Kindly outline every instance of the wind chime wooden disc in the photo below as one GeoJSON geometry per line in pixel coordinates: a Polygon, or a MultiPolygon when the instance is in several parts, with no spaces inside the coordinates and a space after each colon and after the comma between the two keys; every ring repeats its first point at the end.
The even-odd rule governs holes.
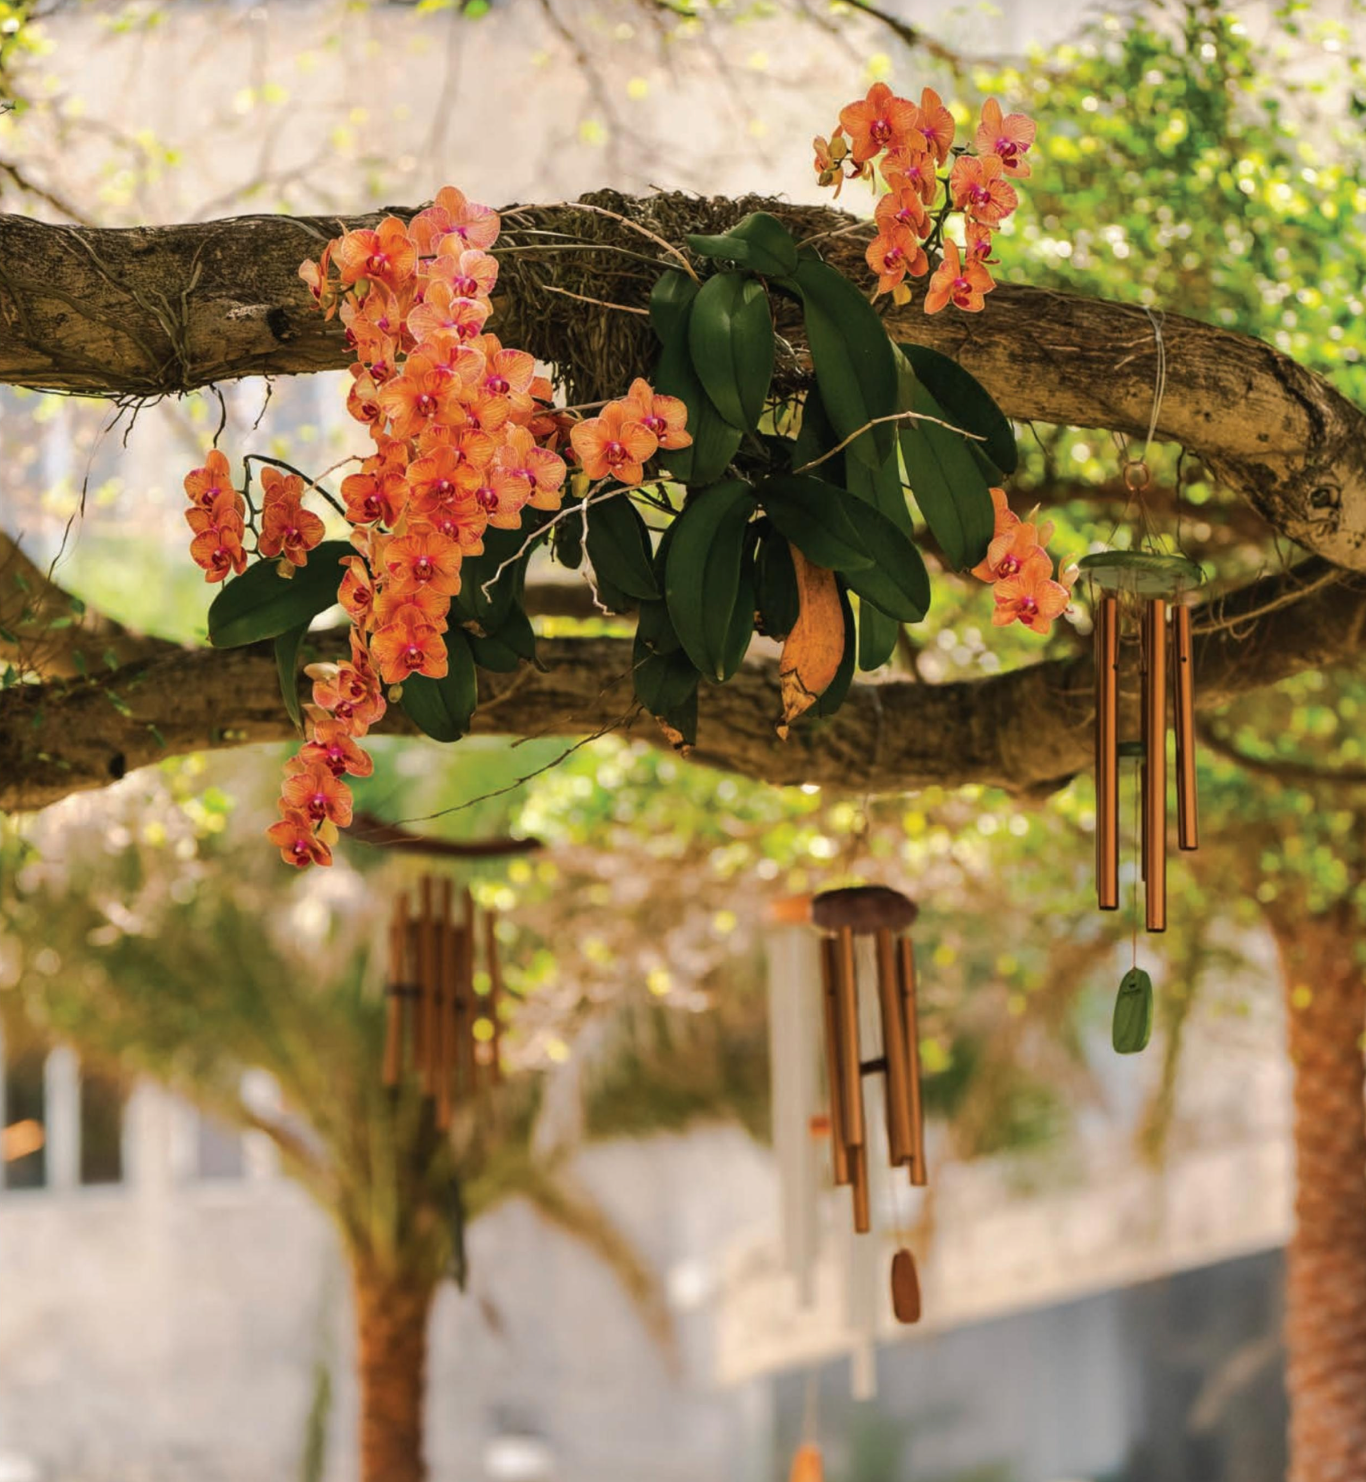
{"type": "Polygon", "coordinates": [[[908,1325],[919,1321],[921,1314],[921,1298],[917,1271],[912,1253],[907,1248],[901,1248],[894,1255],[891,1266],[891,1290],[894,1315],[899,1322],[908,1325]]]}
{"type": "Polygon", "coordinates": [[[1077,563],[1081,571],[1094,580],[1103,591],[1130,593],[1141,596],[1163,596],[1179,601],[1186,593],[1200,589],[1204,582],[1204,574],[1199,564],[1183,556],[1144,551],[1112,550],[1086,556],[1077,563]]]}
{"type": "Polygon", "coordinates": [[[835,931],[846,928],[860,935],[886,930],[895,933],[903,932],[913,924],[919,914],[917,905],[901,893],[885,886],[870,885],[831,890],[815,895],[811,907],[811,917],[815,925],[826,931],[835,931]]]}

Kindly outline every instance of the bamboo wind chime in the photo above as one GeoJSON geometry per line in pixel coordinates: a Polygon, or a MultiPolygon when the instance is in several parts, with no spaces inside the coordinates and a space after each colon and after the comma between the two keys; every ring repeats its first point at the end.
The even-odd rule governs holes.
{"type": "Polygon", "coordinates": [[[1098,908],[1117,911],[1120,905],[1120,773],[1122,759],[1133,759],[1138,775],[1140,875],[1145,889],[1144,925],[1149,932],[1164,932],[1167,924],[1168,771],[1167,746],[1169,690],[1174,730],[1178,845],[1185,852],[1198,848],[1194,723],[1194,673],[1191,610],[1186,598],[1203,582],[1200,567],[1185,558],[1148,551],[1112,551],[1087,557],[1080,564],[1099,590],[1094,600],[1095,670],[1096,877],[1098,908]],[[1141,682],[1139,737],[1120,739],[1119,684],[1127,650],[1136,650],[1141,682]]]}
{"type": "MultiPolygon", "coordinates": [[[[914,949],[907,931],[918,915],[918,907],[904,895],[885,887],[867,886],[828,891],[813,898],[811,919],[822,931],[821,958],[830,1130],[834,1183],[851,1188],[854,1230],[866,1234],[872,1226],[868,1124],[863,1093],[863,1078],[880,1073],[883,1079],[887,1138],[890,1166],[908,1168],[911,1185],[924,1186],[928,1181],[924,1147],[914,949]],[[860,1012],[856,938],[871,937],[876,964],[882,1054],[864,1059],[860,1042],[860,1012]]],[[[920,1312],[919,1287],[912,1252],[901,1247],[893,1259],[891,1276],[894,1313],[901,1322],[917,1322],[920,1312]]]]}
{"type": "Polygon", "coordinates": [[[424,876],[419,882],[414,910],[405,891],[396,898],[389,933],[389,972],[383,1076],[385,1087],[397,1088],[407,1068],[419,1079],[424,1096],[434,1101],[438,1128],[448,1128],[456,1104],[501,1081],[499,1010],[503,987],[496,941],[496,914],[484,911],[481,923],[469,890],[462,891],[457,921],[452,881],[424,876]],[[488,993],[479,996],[475,987],[477,951],[482,941],[488,993]]]}

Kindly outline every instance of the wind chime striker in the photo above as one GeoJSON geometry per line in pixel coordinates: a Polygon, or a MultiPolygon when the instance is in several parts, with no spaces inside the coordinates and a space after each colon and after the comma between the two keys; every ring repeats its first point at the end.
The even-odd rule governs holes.
{"type": "MultiPolygon", "coordinates": [[[[851,1189],[854,1230],[866,1234],[872,1226],[868,1132],[862,1080],[881,1074],[890,1165],[907,1168],[912,1186],[927,1184],[921,1092],[914,947],[907,932],[919,913],[916,904],[888,887],[866,886],[833,890],[817,895],[812,902],[812,921],[824,932],[820,943],[833,1182],[851,1189]],[[875,958],[882,1053],[865,1059],[860,1044],[856,938],[871,938],[875,958]]],[[[892,1263],[893,1310],[901,1322],[915,1322],[920,1316],[919,1286],[911,1251],[899,1248],[892,1263]]]]}
{"type": "Polygon", "coordinates": [[[457,920],[452,880],[423,876],[412,903],[406,890],[396,897],[390,925],[386,1034],[382,1071],[385,1087],[396,1088],[407,1071],[418,1078],[424,1096],[434,1101],[438,1128],[448,1128],[455,1105],[502,1081],[499,1010],[503,987],[496,941],[496,913],[477,913],[470,891],[462,891],[457,920]],[[481,944],[489,991],[482,997],[475,991],[476,962],[481,944]]]}
{"type": "Polygon", "coordinates": [[[1119,909],[1120,807],[1120,760],[1131,757],[1138,770],[1139,851],[1145,894],[1145,927],[1150,932],[1164,932],[1167,923],[1166,872],[1168,837],[1167,731],[1169,690],[1174,730],[1178,845],[1188,852],[1198,848],[1194,723],[1194,674],[1190,598],[1204,580],[1199,565],[1182,556],[1142,550],[1100,552],[1078,563],[1099,590],[1094,602],[1095,673],[1096,877],[1098,906],[1103,910],[1119,909]],[[1121,671],[1136,657],[1141,681],[1141,718],[1138,737],[1120,737],[1119,692],[1121,671]]]}

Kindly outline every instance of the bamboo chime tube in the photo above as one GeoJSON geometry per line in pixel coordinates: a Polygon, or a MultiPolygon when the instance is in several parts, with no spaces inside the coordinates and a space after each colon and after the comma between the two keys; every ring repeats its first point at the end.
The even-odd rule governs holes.
{"type": "Polygon", "coordinates": [[[836,933],[835,982],[839,1034],[845,1139],[850,1148],[861,1147],[865,1140],[859,1036],[857,987],[853,930],[847,926],[841,926],[836,933]]]}
{"type": "Polygon", "coordinates": [[[914,946],[909,936],[902,936],[899,942],[899,983],[901,991],[909,1083],[910,1139],[910,1182],[916,1186],[925,1186],[928,1180],[924,1148],[923,1106],[922,1102],[914,946]]]}
{"type": "Polygon", "coordinates": [[[892,932],[884,927],[876,933],[877,972],[883,1034],[887,1120],[891,1163],[899,1166],[912,1160],[912,1122],[910,1077],[897,953],[892,932]]]}
{"type": "Polygon", "coordinates": [[[389,977],[386,1010],[386,1034],[383,1061],[382,1079],[385,1088],[396,1088],[400,1080],[402,1068],[405,1012],[404,999],[408,984],[405,962],[406,932],[406,896],[400,895],[395,902],[389,930],[389,977]]]}
{"type": "Polygon", "coordinates": [[[1113,910],[1119,908],[1119,792],[1118,743],[1118,651],[1119,619],[1117,598],[1107,595],[1102,598],[1096,611],[1096,708],[1095,769],[1097,804],[1097,891],[1099,909],[1113,910]]]}
{"type": "Polygon", "coordinates": [[[827,936],[821,938],[820,953],[829,1109],[829,1125],[832,1154],[832,1171],[834,1183],[838,1186],[849,1185],[851,1178],[842,1111],[844,1097],[841,1055],[839,1041],[839,1020],[835,989],[837,966],[835,938],[827,936]]]}
{"type": "Polygon", "coordinates": [[[1194,727],[1194,673],[1191,608],[1182,602],[1174,611],[1174,714],[1177,793],[1178,845],[1184,852],[1198,849],[1198,816],[1194,727]]]}
{"type": "Polygon", "coordinates": [[[1146,926],[1148,931],[1158,932],[1166,930],[1167,760],[1166,749],[1167,632],[1165,599],[1156,597],[1148,600],[1146,630],[1146,664],[1144,674],[1144,773],[1143,808],[1147,863],[1146,876],[1146,926]]]}

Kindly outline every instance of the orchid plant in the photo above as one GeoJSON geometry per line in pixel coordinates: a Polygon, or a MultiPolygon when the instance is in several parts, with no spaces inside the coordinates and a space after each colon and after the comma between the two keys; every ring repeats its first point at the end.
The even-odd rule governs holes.
{"type": "Polygon", "coordinates": [[[287,766],[272,840],[290,865],[324,864],[353,807],[345,778],[372,771],[361,740],[395,702],[429,736],[452,742],[468,731],[478,700],[478,669],[507,672],[535,659],[535,636],[521,600],[528,559],[541,543],[566,565],[591,564],[598,603],[606,612],[636,611],[635,695],[680,747],[695,740],[699,682],[724,683],[738,668],[756,631],[783,642],[781,735],[800,717],[832,714],[843,701],[856,666],[875,670],[889,659],[902,624],[923,619],[931,592],[906,495],[910,491],[947,565],[995,583],[996,619],[1046,633],[1071,596],[1043,549],[1049,532],[1011,514],[998,483],[1016,464],[1012,428],[981,386],[953,360],[918,345],[893,343],[874,304],[881,293],[905,303],[910,279],[933,271],[924,308],[982,309],[993,231],[1014,207],[1034,126],[987,103],[972,155],[954,145],[954,118],[930,89],[916,105],[877,83],[815,150],[823,184],[863,177],[881,192],[867,261],[879,280],[871,299],[773,216],[756,212],[719,237],[694,236],[660,263],[648,310],[660,347],[652,381],[636,378],[622,397],[595,408],[565,408],[529,353],[505,346],[489,328],[498,273],[499,214],[447,186],[424,211],[342,234],[299,270],[322,313],[340,317],[353,353],[347,410],[369,430],[374,450],[334,493],[279,460],[247,454],[240,488],[217,447],[185,478],[192,557],[222,589],[209,610],[210,641],[219,646],[274,639],[284,699],[306,739],[287,766]],[[815,384],[786,393],[774,390],[774,296],[800,306],[815,384]],[[300,706],[296,664],[311,620],[338,601],[351,621],[348,657],[307,667],[311,703],[300,706]],[[328,502],[349,527],[349,539],[331,541],[308,496],[328,502]],[[966,223],[962,251],[945,233],[953,212],[966,223]]]}

